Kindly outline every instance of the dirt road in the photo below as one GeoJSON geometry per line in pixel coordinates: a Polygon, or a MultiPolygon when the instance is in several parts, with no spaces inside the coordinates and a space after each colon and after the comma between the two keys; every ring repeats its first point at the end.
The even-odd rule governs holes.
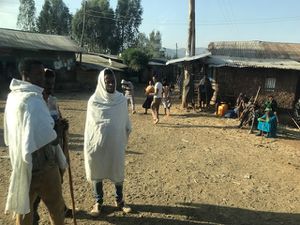
{"type": "MultiPolygon", "coordinates": [[[[96,219],[89,216],[89,212],[94,202],[91,186],[85,179],[83,151],[83,137],[87,100],[90,94],[73,93],[69,95],[59,94],[61,112],[70,122],[70,151],[76,199],[76,204],[80,211],[77,214],[77,223],[86,225],[103,224],[177,224],[181,225],[204,224],[269,225],[300,225],[300,140],[293,140],[293,136],[282,135],[276,139],[267,139],[248,134],[248,130],[240,130],[235,127],[239,123],[235,120],[217,118],[213,115],[208,113],[185,113],[179,110],[179,104],[173,104],[170,118],[161,117],[161,123],[153,126],[150,115],[144,115],[141,106],[144,97],[137,98],[138,103],[137,114],[131,116],[133,128],[126,154],[126,170],[125,191],[126,201],[133,208],[133,213],[125,215],[113,208],[113,186],[110,182],[105,182],[105,205],[103,215],[96,219]]],[[[6,148],[1,137],[0,142],[0,212],[4,211],[6,197],[11,169],[6,148]]],[[[0,103],[0,137],[3,136],[3,114],[5,103],[3,99],[0,103]]],[[[0,224],[14,224],[11,216],[0,213],[0,224]]],[[[42,204],[40,211],[42,218],[41,224],[49,224],[46,210],[42,204]]],[[[64,183],[64,194],[67,204],[71,204],[67,183],[64,183]]],[[[66,219],[66,224],[72,224],[72,219],[66,219]]]]}

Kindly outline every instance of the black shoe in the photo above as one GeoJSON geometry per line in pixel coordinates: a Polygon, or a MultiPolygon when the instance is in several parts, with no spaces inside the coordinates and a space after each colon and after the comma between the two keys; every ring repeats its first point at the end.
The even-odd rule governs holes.
{"type": "Polygon", "coordinates": [[[65,218],[73,218],[73,210],[65,206],[64,215],[65,213],[65,218]]]}

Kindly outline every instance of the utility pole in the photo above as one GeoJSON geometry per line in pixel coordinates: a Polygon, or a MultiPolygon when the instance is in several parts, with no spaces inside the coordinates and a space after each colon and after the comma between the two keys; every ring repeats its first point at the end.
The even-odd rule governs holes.
{"type": "MultiPolygon", "coordinates": [[[[195,110],[194,97],[195,96],[190,96],[191,99],[188,99],[188,95],[190,95],[190,93],[194,93],[194,86],[193,77],[191,77],[191,75],[190,66],[188,62],[184,62],[184,80],[183,84],[182,103],[182,108],[187,108],[188,106],[188,101],[192,101],[190,102],[195,110]]],[[[189,0],[189,20],[188,39],[188,43],[187,56],[194,56],[195,54],[195,0],[189,0]]]]}
{"type": "Polygon", "coordinates": [[[193,1],[190,1],[190,6],[191,4],[190,8],[192,9],[190,9],[191,31],[191,56],[195,56],[195,38],[196,40],[195,33],[195,0],[191,0],[193,1]]]}
{"type": "Polygon", "coordinates": [[[189,0],[189,21],[188,38],[188,48],[187,52],[188,52],[187,56],[194,56],[195,54],[195,0],[189,0]]]}
{"type": "MultiPolygon", "coordinates": [[[[83,48],[83,41],[85,28],[86,12],[86,7],[87,1],[84,1],[83,10],[83,20],[82,31],[80,43],[80,47],[83,48]]],[[[82,61],[82,53],[80,53],[80,64],[82,61]]]]}
{"type": "Polygon", "coordinates": [[[87,1],[84,2],[83,17],[83,21],[82,32],[81,37],[80,46],[83,47],[83,40],[85,28],[86,13],[86,7],[87,1]]]}

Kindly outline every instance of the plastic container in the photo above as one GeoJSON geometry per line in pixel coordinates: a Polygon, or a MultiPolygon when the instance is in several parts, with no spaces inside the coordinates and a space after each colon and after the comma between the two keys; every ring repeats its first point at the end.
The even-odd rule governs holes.
{"type": "Polygon", "coordinates": [[[224,103],[220,103],[222,104],[218,107],[218,114],[217,115],[222,117],[222,116],[226,115],[225,114],[228,110],[228,104],[224,103]]]}

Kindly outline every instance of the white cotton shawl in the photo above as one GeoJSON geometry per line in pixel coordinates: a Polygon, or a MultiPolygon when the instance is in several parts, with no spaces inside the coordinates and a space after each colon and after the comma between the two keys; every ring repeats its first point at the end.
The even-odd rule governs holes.
{"type": "Polygon", "coordinates": [[[87,180],[91,182],[106,179],[108,179],[116,183],[124,181],[125,151],[129,134],[131,130],[131,124],[128,115],[128,111],[126,98],[119,92],[115,90],[115,92],[111,94],[106,91],[104,80],[104,70],[99,74],[97,87],[95,93],[89,98],[87,109],[87,113],[84,137],[84,147],[85,167],[87,180]]]}
{"type": "Polygon", "coordinates": [[[53,130],[54,122],[50,114],[46,104],[42,97],[42,93],[43,89],[28,82],[15,79],[13,79],[10,85],[11,92],[9,93],[6,104],[4,118],[4,139],[9,148],[9,153],[12,166],[12,171],[9,188],[5,211],[24,215],[30,212],[30,204],[29,195],[32,173],[32,153],[54,140],[56,137],[56,132],[53,130]]]}

